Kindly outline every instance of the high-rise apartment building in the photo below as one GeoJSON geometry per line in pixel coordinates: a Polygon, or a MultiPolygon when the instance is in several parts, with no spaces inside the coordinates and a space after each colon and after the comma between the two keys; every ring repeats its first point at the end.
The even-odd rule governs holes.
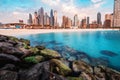
{"type": "Polygon", "coordinates": [[[74,17],[74,26],[77,27],[78,27],[78,20],[79,22],[78,18],[77,13],[74,17]]]}
{"type": "Polygon", "coordinates": [[[102,26],[101,15],[101,13],[99,11],[97,14],[97,20],[98,28],[102,26]]]}
{"type": "Polygon", "coordinates": [[[104,28],[111,28],[113,25],[113,14],[105,14],[105,17],[104,28]]]}
{"type": "Polygon", "coordinates": [[[33,15],[29,14],[28,24],[31,25],[33,23],[32,16],[33,15]]]}
{"type": "Polygon", "coordinates": [[[34,12],[34,17],[33,24],[38,25],[39,23],[38,16],[37,12],[34,12]]]}
{"type": "Polygon", "coordinates": [[[82,18],[81,24],[81,28],[86,28],[87,27],[86,20],[86,16],[83,20],[82,18]]]}
{"type": "Polygon", "coordinates": [[[57,11],[55,9],[54,14],[54,26],[57,27],[57,11]]]}
{"type": "Polygon", "coordinates": [[[38,13],[39,25],[41,25],[43,28],[44,24],[44,10],[42,6],[38,11],[38,13]]]}
{"type": "Polygon", "coordinates": [[[90,25],[90,19],[91,18],[87,17],[87,28],[90,28],[89,23],[90,25]]]}
{"type": "Polygon", "coordinates": [[[113,18],[114,16],[113,26],[116,27],[120,27],[120,0],[114,0],[114,11],[113,18]]]}
{"type": "Polygon", "coordinates": [[[51,9],[50,14],[50,26],[53,27],[54,25],[54,20],[53,9],[51,9]]]}

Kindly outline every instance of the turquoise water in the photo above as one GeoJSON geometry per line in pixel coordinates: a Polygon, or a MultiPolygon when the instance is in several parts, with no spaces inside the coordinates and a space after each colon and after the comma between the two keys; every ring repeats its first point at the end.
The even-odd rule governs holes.
{"type": "Polygon", "coordinates": [[[120,31],[95,31],[91,32],[87,31],[88,32],[73,32],[55,33],[43,34],[25,35],[18,36],[16,37],[28,39],[31,41],[31,46],[41,45],[46,47],[57,51],[65,58],[71,60],[83,60],[91,64],[92,65],[96,65],[101,64],[107,66],[108,66],[117,70],[120,70],[120,37],[120,31]]]}

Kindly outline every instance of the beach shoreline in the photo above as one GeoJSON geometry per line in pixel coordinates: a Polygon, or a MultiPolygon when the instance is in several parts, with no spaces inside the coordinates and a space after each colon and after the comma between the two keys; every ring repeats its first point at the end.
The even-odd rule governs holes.
{"type": "Polygon", "coordinates": [[[0,34],[3,35],[12,36],[23,35],[36,34],[50,33],[54,33],[63,32],[80,32],[93,31],[106,31],[115,30],[116,31],[120,29],[0,29],[0,34]]]}

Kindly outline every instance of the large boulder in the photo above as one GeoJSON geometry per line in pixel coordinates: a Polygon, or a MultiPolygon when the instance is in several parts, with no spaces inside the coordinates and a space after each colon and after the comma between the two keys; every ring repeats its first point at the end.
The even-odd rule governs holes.
{"type": "Polygon", "coordinates": [[[17,71],[17,69],[15,65],[13,64],[6,64],[1,68],[0,69],[1,70],[6,70],[13,71],[17,71]]]}
{"type": "Polygon", "coordinates": [[[59,53],[56,51],[48,49],[44,49],[40,51],[40,55],[42,55],[49,58],[60,58],[61,57],[59,53]]]}
{"type": "Polygon", "coordinates": [[[27,62],[34,63],[38,63],[44,60],[44,57],[42,56],[37,55],[35,56],[26,57],[23,59],[27,62]]]}
{"type": "Polygon", "coordinates": [[[41,62],[43,63],[39,63],[30,68],[26,70],[21,70],[19,71],[19,75],[20,79],[18,80],[47,80],[45,79],[40,78],[42,77],[46,77],[49,75],[44,73],[46,72],[44,72],[45,70],[49,71],[49,62],[41,62]]]}
{"type": "Polygon", "coordinates": [[[0,35],[0,42],[5,42],[9,39],[8,38],[7,36],[0,35]]]}
{"type": "Polygon", "coordinates": [[[71,73],[71,69],[66,65],[59,60],[55,59],[52,59],[50,62],[50,67],[51,71],[59,74],[65,76],[70,74],[71,73]]]}
{"type": "Polygon", "coordinates": [[[14,63],[19,63],[20,61],[20,59],[12,55],[6,54],[1,53],[0,56],[0,64],[1,62],[0,66],[1,64],[14,63]]]}
{"type": "Polygon", "coordinates": [[[0,53],[4,53],[13,55],[19,57],[23,56],[24,54],[20,49],[13,46],[13,44],[6,42],[0,42],[0,53]]]}
{"type": "Polygon", "coordinates": [[[4,70],[0,70],[0,80],[19,80],[17,79],[18,77],[17,72],[10,71],[4,70]]]}
{"type": "Polygon", "coordinates": [[[1,45],[0,50],[1,53],[10,54],[20,58],[21,57],[25,54],[18,48],[6,46],[2,46],[1,45]]]}
{"type": "Polygon", "coordinates": [[[97,66],[101,69],[101,73],[104,73],[105,77],[106,80],[119,80],[120,78],[120,72],[117,71],[110,68],[105,67],[101,65],[97,66]]]}

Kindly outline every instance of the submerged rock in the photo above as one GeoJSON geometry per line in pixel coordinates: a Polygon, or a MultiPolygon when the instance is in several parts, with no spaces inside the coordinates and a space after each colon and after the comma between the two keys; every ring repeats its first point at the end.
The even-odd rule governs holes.
{"type": "Polygon", "coordinates": [[[43,49],[45,50],[41,50],[40,53],[42,55],[49,58],[60,58],[61,57],[59,53],[53,50],[47,49],[43,49]]]}
{"type": "Polygon", "coordinates": [[[118,54],[111,51],[105,50],[100,51],[101,54],[112,57],[119,55],[118,54]]]}
{"type": "Polygon", "coordinates": [[[52,71],[65,76],[70,74],[71,73],[71,69],[60,61],[61,60],[53,59],[50,61],[51,72],[52,71]]]}
{"type": "Polygon", "coordinates": [[[17,80],[18,76],[16,72],[4,70],[0,70],[0,80],[17,80]]]}

